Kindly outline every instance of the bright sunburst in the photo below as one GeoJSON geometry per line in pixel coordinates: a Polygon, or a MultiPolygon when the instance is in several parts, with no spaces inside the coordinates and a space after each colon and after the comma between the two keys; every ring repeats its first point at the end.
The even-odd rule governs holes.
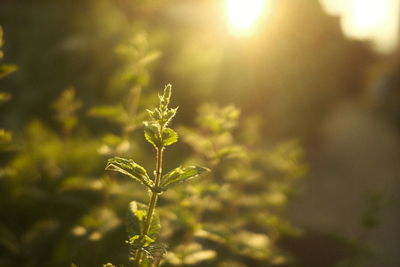
{"type": "Polygon", "coordinates": [[[246,34],[250,33],[254,26],[260,18],[265,9],[266,1],[264,0],[226,0],[226,5],[227,13],[231,27],[233,33],[243,35],[241,34],[246,34]]]}

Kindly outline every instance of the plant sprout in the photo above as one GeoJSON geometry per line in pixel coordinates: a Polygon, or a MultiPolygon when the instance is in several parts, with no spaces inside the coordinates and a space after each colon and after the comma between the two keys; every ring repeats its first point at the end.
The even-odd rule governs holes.
{"type": "Polygon", "coordinates": [[[169,83],[165,88],[163,94],[159,96],[159,106],[153,110],[148,110],[151,119],[144,122],[144,135],[146,140],[154,147],[156,154],[156,165],[153,179],[148,175],[147,170],[131,159],[116,157],[109,159],[106,166],[106,170],[116,171],[126,175],[145,187],[150,193],[151,197],[148,205],[134,201],[130,202],[130,210],[127,222],[127,229],[129,237],[128,243],[133,247],[135,266],[158,266],[162,253],[162,245],[156,242],[160,229],[160,221],[158,213],[156,211],[157,201],[160,194],[174,186],[209,171],[207,168],[198,166],[178,167],[163,175],[163,153],[166,147],[178,142],[178,135],[174,130],[168,127],[177,112],[178,108],[169,108],[171,93],[171,86],[169,83]]]}

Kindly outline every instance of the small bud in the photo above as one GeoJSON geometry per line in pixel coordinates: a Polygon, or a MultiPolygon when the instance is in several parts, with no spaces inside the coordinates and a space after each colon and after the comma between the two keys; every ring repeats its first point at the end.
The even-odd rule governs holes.
{"type": "Polygon", "coordinates": [[[169,103],[171,96],[171,90],[172,86],[173,85],[169,84],[165,86],[163,96],[166,100],[169,103]]]}

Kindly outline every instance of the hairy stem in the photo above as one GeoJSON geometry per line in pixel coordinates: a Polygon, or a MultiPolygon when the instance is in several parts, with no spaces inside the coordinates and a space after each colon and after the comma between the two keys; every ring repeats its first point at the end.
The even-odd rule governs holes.
{"type": "MultiPolygon", "coordinates": [[[[158,198],[158,193],[156,192],[152,192],[149,207],[147,214],[143,235],[147,235],[150,229],[152,219],[155,209],[158,198]]],[[[163,152],[164,148],[158,148],[157,151],[156,169],[155,182],[155,188],[159,188],[162,172],[163,152]]],[[[135,261],[138,266],[139,266],[142,257],[142,253],[143,252],[139,251],[136,256],[135,261]]]]}

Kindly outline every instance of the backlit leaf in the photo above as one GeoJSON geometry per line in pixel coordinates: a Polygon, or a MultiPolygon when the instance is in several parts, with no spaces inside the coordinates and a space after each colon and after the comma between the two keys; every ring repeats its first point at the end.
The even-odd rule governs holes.
{"type": "Polygon", "coordinates": [[[183,167],[185,168],[180,167],[176,168],[163,176],[162,178],[160,187],[161,187],[163,191],[167,190],[170,187],[183,182],[187,180],[195,177],[199,175],[210,171],[208,168],[196,166],[190,166],[188,167],[183,167]]]}
{"type": "Polygon", "coordinates": [[[147,141],[153,145],[156,149],[161,147],[162,145],[161,137],[160,132],[160,127],[158,123],[152,122],[144,122],[144,134],[147,141]]]}
{"type": "Polygon", "coordinates": [[[167,146],[171,145],[176,142],[178,141],[178,134],[173,130],[169,128],[164,128],[162,134],[162,140],[163,146],[167,146]]]}
{"type": "Polygon", "coordinates": [[[119,172],[129,176],[138,182],[146,186],[151,189],[152,188],[154,184],[152,180],[149,177],[145,169],[141,166],[130,159],[126,159],[118,157],[114,157],[114,158],[108,160],[108,162],[106,166],[106,170],[110,170],[119,172]]]}
{"type": "Polygon", "coordinates": [[[158,213],[156,211],[153,213],[152,220],[150,226],[149,232],[144,236],[144,230],[147,217],[148,206],[144,204],[134,201],[130,202],[130,206],[126,221],[128,235],[131,242],[138,244],[140,243],[144,246],[148,246],[156,240],[160,231],[160,221],[158,213]]]}

